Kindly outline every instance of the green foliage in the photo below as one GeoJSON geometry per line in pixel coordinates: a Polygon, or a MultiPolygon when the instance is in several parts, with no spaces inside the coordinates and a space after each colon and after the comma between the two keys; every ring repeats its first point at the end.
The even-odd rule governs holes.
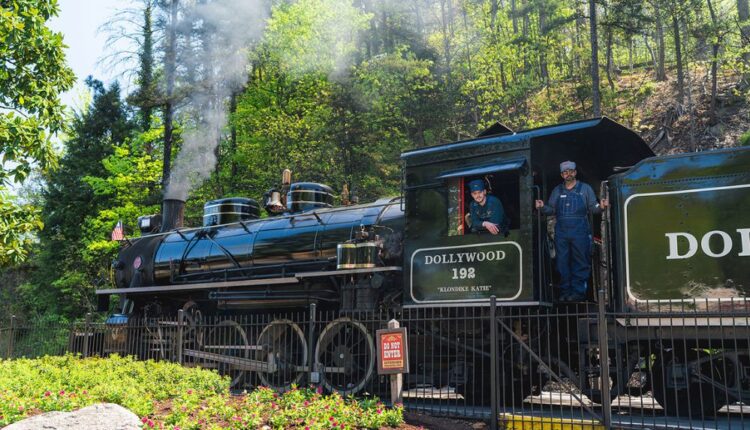
{"type": "MultiPolygon", "coordinates": [[[[110,174],[116,177],[111,182],[124,181],[119,170],[126,169],[122,165],[126,160],[119,160],[123,153],[115,154],[115,147],[125,145],[135,127],[128,117],[126,107],[121,101],[119,87],[115,84],[106,90],[101,82],[88,78],[87,84],[94,94],[91,104],[86,110],[75,114],[60,166],[49,174],[44,192],[43,220],[45,227],[40,234],[39,250],[34,261],[38,268],[31,282],[21,287],[21,292],[29,301],[34,311],[42,313],[51,311],[69,315],[80,315],[93,308],[93,288],[107,280],[109,263],[116,250],[116,244],[107,240],[119,214],[131,216],[141,209],[125,205],[127,198],[116,198],[115,193],[125,190],[126,186],[113,190],[104,186],[110,174]]],[[[138,185],[127,192],[134,192],[148,186],[150,177],[143,171],[135,171],[133,175],[144,174],[138,185]]],[[[143,160],[135,160],[137,170],[143,160]]],[[[143,195],[138,195],[130,200],[137,200],[143,195]]]]}
{"type": "Polygon", "coordinates": [[[8,180],[23,181],[29,174],[34,164],[44,169],[54,165],[55,154],[47,133],[56,133],[64,127],[64,117],[59,95],[72,87],[73,73],[65,64],[62,36],[46,27],[46,22],[58,12],[56,1],[15,0],[11,2],[4,2],[0,12],[0,107],[0,148],[4,168],[0,170],[0,181],[8,180]]]}
{"type": "Polygon", "coordinates": [[[229,378],[219,376],[215,371],[185,368],[173,363],[142,361],[114,356],[107,359],[97,358],[84,359],[68,355],[63,357],[46,357],[38,359],[0,360],[0,425],[6,425],[22,419],[32,413],[52,411],[69,411],[100,402],[118,403],[142,417],[144,428],[179,429],[227,428],[234,429],[259,428],[269,424],[272,428],[349,429],[377,429],[387,426],[396,427],[403,423],[402,407],[389,409],[376,399],[356,400],[352,398],[345,399],[337,394],[326,396],[315,390],[295,388],[281,395],[267,388],[261,388],[240,397],[229,394],[229,378]]]}
{"type": "Polygon", "coordinates": [[[25,260],[33,241],[35,233],[42,228],[42,224],[39,208],[31,204],[19,204],[15,198],[7,193],[0,186],[0,266],[17,265],[25,260]]]}
{"type": "MultiPolygon", "coordinates": [[[[0,183],[4,184],[11,180],[21,182],[28,177],[34,167],[44,169],[54,166],[57,157],[48,136],[62,130],[66,124],[59,98],[60,93],[72,88],[73,72],[66,66],[61,35],[50,31],[45,22],[58,13],[56,1],[41,1],[20,0],[4,4],[0,11],[0,105],[0,152],[2,156],[2,167],[0,171],[0,183]]],[[[42,227],[38,208],[30,204],[19,203],[0,186],[0,266],[19,264],[26,258],[35,233],[42,227]]]]}
{"type": "Polygon", "coordinates": [[[357,33],[365,28],[370,17],[357,8],[348,0],[301,0],[296,2],[282,3],[273,10],[271,17],[268,21],[265,39],[268,51],[278,58],[286,69],[298,75],[310,73],[327,75],[333,73],[341,74],[347,71],[341,68],[349,63],[348,59],[355,53],[357,33]]]}
{"type": "Polygon", "coordinates": [[[312,389],[303,389],[295,388],[280,395],[270,389],[262,387],[240,398],[225,394],[206,398],[194,392],[173,399],[171,410],[167,413],[145,418],[147,427],[173,429],[228,428],[235,429],[261,428],[265,425],[278,429],[296,428],[317,430],[337,428],[344,429],[377,429],[387,426],[396,427],[403,423],[402,407],[388,409],[376,399],[358,401],[352,398],[345,399],[336,393],[326,396],[312,389]]]}
{"type": "MultiPolygon", "coordinates": [[[[94,263],[103,251],[110,254],[117,249],[117,244],[111,241],[106,235],[119,220],[134,220],[145,213],[155,213],[159,211],[159,186],[161,175],[162,163],[153,153],[143,152],[142,147],[153,139],[160,139],[160,134],[150,133],[143,133],[134,140],[114,147],[114,153],[102,161],[107,173],[105,177],[86,176],[82,180],[91,187],[95,195],[107,197],[112,203],[112,207],[103,209],[87,218],[83,227],[83,234],[86,245],[84,256],[86,261],[94,263]]],[[[139,230],[134,230],[129,236],[134,237],[139,236],[139,230]]]]}
{"type": "MultiPolygon", "coordinates": [[[[421,0],[417,2],[355,2],[351,0],[304,0],[268,2],[270,15],[262,35],[246,47],[250,63],[245,87],[232,87],[232,98],[203,101],[231,108],[228,129],[221,131],[215,171],[187,202],[186,221],[199,225],[203,202],[219,197],[246,196],[257,198],[278,183],[282,169],[292,168],[294,180],[324,182],[338,189],[345,183],[362,202],[400,193],[400,153],[406,149],[467,138],[499,121],[516,130],[591,117],[593,99],[590,33],[586,3],[563,0],[533,0],[522,2],[421,0]]],[[[139,31],[126,35],[137,39],[136,90],[123,105],[117,86],[106,89],[99,82],[88,80],[94,97],[88,109],[73,116],[60,167],[44,175],[48,185],[39,206],[44,224],[32,262],[38,267],[32,280],[17,290],[35,311],[80,314],[92,306],[93,288],[107,281],[109,264],[118,247],[107,238],[118,219],[132,227],[137,216],[159,211],[164,112],[156,112],[165,103],[166,75],[175,75],[170,98],[176,108],[174,122],[196,130],[206,123],[195,102],[184,103],[192,91],[201,91],[212,71],[211,63],[190,53],[212,54],[223,39],[195,11],[191,2],[177,2],[174,11],[179,28],[174,53],[158,42],[170,28],[172,3],[140,1],[138,14],[116,15],[140,23],[139,31]],[[137,128],[131,107],[140,114],[137,128]],[[171,74],[169,57],[178,63],[171,74]]],[[[713,14],[704,1],[598,1],[602,110],[607,116],[642,130],[655,127],[642,122],[671,84],[651,82],[662,50],[669,79],[674,79],[676,35],[671,18],[677,19],[693,106],[679,111],[695,115],[706,110],[698,82],[716,58],[726,81],[747,73],[750,48],[736,25],[736,11],[731,2],[712,2],[713,14]]],[[[0,72],[0,103],[11,106],[3,118],[22,110],[43,129],[58,131],[63,124],[56,96],[69,85],[70,72],[61,64],[60,37],[43,28],[44,21],[56,11],[55,2],[43,2],[35,9],[25,0],[3,9],[0,53],[8,66],[0,72]],[[40,62],[39,68],[25,68],[16,87],[16,59],[40,62]],[[22,44],[23,37],[38,34],[42,45],[22,44]]],[[[15,264],[26,255],[35,231],[7,226],[9,234],[9,264],[15,264]]],[[[28,213],[17,204],[7,209],[9,226],[28,213]]],[[[24,140],[11,139],[0,125],[0,143],[11,141],[25,147],[24,140]]],[[[41,168],[51,165],[47,147],[38,158],[41,168]]],[[[739,101],[747,90],[741,85],[731,87],[739,101]]],[[[177,132],[174,140],[175,154],[181,143],[177,132]]],[[[5,151],[5,158],[18,155],[18,150],[5,151]]]]}
{"type": "Polygon", "coordinates": [[[742,146],[746,146],[750,145],[750,130],[742,134],[739,138],[739,144],[742,146]]]}
{"type": "Polygon", "coordinates": [[[228,392],[228,379],[220,376],[214,371],[184,368],[177,364],[162,362],[142,361],[114,356],[107,359],[97,358],[82,359],[71,355],[60,357],[45,357],[37,359],[0,360],[0,427],[25,418],[29,413],[53,411],[70,411],[96,403],[105,402],[118,403],[141,416],[153,414],[155,402],[191,393],[202,398],[207,398],[228,392]]]}

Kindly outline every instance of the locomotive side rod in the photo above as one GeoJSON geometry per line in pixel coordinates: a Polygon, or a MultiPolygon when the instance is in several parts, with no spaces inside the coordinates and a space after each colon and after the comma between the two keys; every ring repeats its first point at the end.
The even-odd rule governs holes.
{"type": "Polygon", "coordinates": [[[234,357],[221,354],[195,350],[187,349],[183,352],[185,356],[229,364],[235,369],[240,370],[259,372],[265,372],[272,373],[277,371],[277,365],[269,362],[238,357],[234,357]]]}
{"type": "MultiPolygon", "coordinates": [[[[185,349],[183,355],[191,357],[223,363],[232,365],[236,370],[240,370],[257,372],[272,373],[276,372],[279,366],[272,362],[256,360],[239,357],[234,357],[221,354],[189,349],[185,349]]],[[[321,367],[318,369],[327,373],[345,373],[347,368],[341,367],[321,367]]],[[[309,371],[309,366],[305,365],[284,366],[287,369],[291,369],[297,372],[305,372],[309,371]]],[[[236,347],[230,347],[233,349],[241,349],[236,347]]]]}
{"type": "Polygon", "coordinates": [[[450,339],[444,336],[439,335],[435,333],[429,329],[424,329],[425,333],[430,335],[438,340],[448,344],[455,347],[460,348],[473,353],[478,354],[487,358],[491,358],[491,353],[481,350],[481,349],[462,344],[456,341],[450,339]]]}
{"type": "MultiPolygon", "coordinates": [[[[543,370],[555,379],[559,383],[564,386],[566,384],[559,375],[552,370],[550,366],[545,363],[543,359],[530,348],[508,325],[504,323],[500,317],[496,317],[496,322],[499,323],[502,328],[511,335],[511,337],[519,343],[522,349],[526,350],[532,358],[542,366],[543,370]]],[[[601,421],[604,418],[598,414],[592,407],[587,405],[579,395],[572,391],[570,395],[580,403],[585,410],[601,421]]],[[[572,382],[576,379],[573,375],[568,375],[572,382]]]]}

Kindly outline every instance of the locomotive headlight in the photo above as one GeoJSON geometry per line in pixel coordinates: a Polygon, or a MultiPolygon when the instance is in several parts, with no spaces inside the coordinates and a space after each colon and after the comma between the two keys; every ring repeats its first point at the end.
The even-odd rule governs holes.
{"type": "Polygon", "coordinates": [[[136,256],[136,257],[133,261],[133,268],[136,270],[140,269],[143,261],[141,256],[136,256]]]}

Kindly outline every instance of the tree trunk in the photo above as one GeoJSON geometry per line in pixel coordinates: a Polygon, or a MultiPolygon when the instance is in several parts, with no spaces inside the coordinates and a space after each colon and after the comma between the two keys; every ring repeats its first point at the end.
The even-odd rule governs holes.
{"type": "Polygon", "coordinates": [[[590,37],[591,47],[591,68],[592,90],[592,109],[594,117],[599,117],[602,115],[601,108],[600,83],[599,72],[598,49],[597,23],[596,12],[596,4],[595,0],[589,0],[590,37]]]}
{"type": "Polygon", "coordinates": [[[611,91],[615,91],[615,85],[612,76],[614,72],[614,65],[612,43],[613,45],[613,31],[610,27],[606,32],[606,75],[609,86],[611,91]]]}
{"type": "Polygon", "coordinates": [[[518,27],[517,16],[516,1],[518,0],[510,0],[510,6],[511,6],[510,10],[511,20],[512,20],[513,34],[516,35],[518,34],[518,27]]]}
{"type": "Polygon", "coordinates": [[[449,28],[448,17],[448,8],[446,3],[450,2],[452,0],[440,0],[441,19],[443,40],[444,55],[445,61],[446,75],[450,77],[451,60],[452,62],[450,40],[448,26],[449,28]]]}
{"type": "Polygon", "coordinates": [[[685,97],[684,90],[684,74],[682,60],[682,47],[680,39],[680,33],[677,5],[673,3],[672,18],[672,22],[674,35],[674,39],[677,71],[677,81],[678,101],[682,106],[685,97]]]}
{"type": "MultiPolygon", "coordinates": [[[[747,45],[750,45],[750,9],[748,0],[737,0],[738,17],[740,21],[741,44],[743,52],[742,59],[746,67],[750,66],[750,47],[747,45]]],[[[744,73],[743,79],[746,81],[750,80],[750,71],[744,73]]]]}
{"type": "Polygon", "coordinates": [[[153,67],[154,63],[153,49],[154,47],[153,36],[152,17],[153,13],[150,1],[144,9],[144,19],[142,31],[143,39],[140,56],[139,87],[139,97],[141,104],[140,111],[141,129],[145,131],[151,127],[151,122],[153,115],[154,105],[153,101],[154,97],[153,91],[155,90],[154,85],[153,67]]]}
{"type": "Polygon", "coordinates": [[[416,23],[417,33],[420,37],[421,41],[424,41],[425,30],[425,26],[421,6],[421,1],[417,0],[413,2],[415,18],[416,23]]]}
{"type": "Polygon", "coordinates": [[[541,43],[539,47],[539,56],[540,78],[546,87],[547,85],[548,97],[549,95],[549,74],[546,53],[546,44],[544,43],[545,35],[547,31],[546,26],[546,19],[547,19],[544,2],[541,2],[539,6],[539,36],[541,43]]]}
{"type": "Polygon", "coordinates": [[[632,37],[631,36],[628,40],[628,51],[629,71],[631,75],[632,75],[634,71],[634,62],[633,58],[634,50],[634,41],[632,37]]]}
{"type": "Polygon", "coordinates": [[[582,59],[578,52],[582,52],[581,46],[582,44],[582,38],[583,28],[585,24],[584,21],[584,12],[576,9],[576,13],[578,16],[575,21],[575,30],[574,34],[573,45],[576,49],[574,49],[574,62],[575,70],[570,74],[574,75],[578,71],[582,70],[582,59]]]}
{"type": "Polygon", "coordinates": [[[718,20],[713,7],[711,0],[707,0],[707,4],[712,22],[714,31],[716,32],[712,45],[711,72],[711,94],[709,112],[709,120],[711,125],[715,125],[718,122],[716,109],[717,83],[718,55],[721,41],[721,36],[719,33],[718,24],[718,20]]]}
{"type": "Polygon", "coordinates": [[[390,26],[389,21],[389,16],[388,9],[385,4],[382,4],[381,16],[382,38],[383,51],[387,53],[392,51],[392,38],[390,26]]]}
{"type": "Polygon", "coordinates": [[[659,0],[652,2],[654,10],[656,29],[656,37],[658,60],[656,70],[656,81],[662,81],[666,80],[665,61],[665,47],[664,28],[662,18],[662,12],[659,6],[659,0]]]}
{"type": "MultiPolygon", "coordinates": [[[[498,0],[490,0],[490,27],[491,33],[495,32],[496,23],[497,19],[497,14],[499,9],[498,4],[498,0]]],[[[464,7],[465,9],[465,4],[464,7]]]]}
{"type": "Polygon", "coordinates": [[[652,61],[653,67],[655,71],[658,69],[658,64],[655,53],[654,52],[649,43],[649,37],[646,33],[643,36],[645,46],[648,51],[652,61]]]}
{"type": "MultiPolygon", "coordinates": [[[[530,36],[530,18],[528,13],[525,13],[523,17],[522,28],[521,32],[525,38],[530,36]]],[[[530,69],[528,54],[528,49],[523,49],[523,75],[528,77],[530,69]]],[[[527,11],[528,1],[530,0],[522,0],[522,9],[527,11]]]]}
{"type": "Polygon", "coordinates": [[[176,52],[177,22],[178,0],[171,0],[169,8],[170,21],[167,25],[167,48],[165,54],[165,67],[166,95],[164,109],[164,141],[163,156],[162,187],[166,191],[170,180],[173,139],[174,96],[174,91],[176,67],[176,52]]]}
{"type": "Polygon", "coordinates": [[[363,5],[365,12],[370,13],[372,17],[369,22],[370,26],[368,33],[367,31],[366,54],[366,58],[370,59],[376,55],[377,55],[378,51],[376,39],[376,35],[378,34],[376,21],[378,19],[374,9],[370,0],[363,0],[363,5]]]}
{"type": "Polygon", "coordinates": [[[693,110],[693,103],[692,96],[693,82],[689,67],[690,63],[688,44],[688,37],[684,36],[690,34],[687,22],[684,17],[678,21],[681,26],[681,30],[683,37],[681,38],[682,46],[682,56],[684,64],[683,69],[685,88],[686,105],[691,114],[693,110]]]}
{"type": "MultiPolygon", "coordinates": [[[[475,88],[472,92],[472,100],[473,106],[471,106],[471,110],[473,118],[474,125],[474,129],[478,131],[479,125],[479,106],[477,91],[475,88]]],[[[474,79],[473,70],[471,51],[467,46],[466,54],[468,71],[468,79],[474,79]]],[[[468,35],[471,30],[469,26],[466,8],[464,3],[461,9],[464,27],[464,30],[468,35]]]]}

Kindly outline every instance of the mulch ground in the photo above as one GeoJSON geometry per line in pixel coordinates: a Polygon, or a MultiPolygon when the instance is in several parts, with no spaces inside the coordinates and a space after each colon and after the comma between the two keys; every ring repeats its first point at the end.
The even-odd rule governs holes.
{"type": "Polygon", "coordinates": [[[401,430],[414,430],[418,429],[433,430],[482,430],[490,428],[487,424],[481,421],[469,421],[449,418],[437,417],[419,413],[404,411],[405,424],[398,428],[401,430]]]}

